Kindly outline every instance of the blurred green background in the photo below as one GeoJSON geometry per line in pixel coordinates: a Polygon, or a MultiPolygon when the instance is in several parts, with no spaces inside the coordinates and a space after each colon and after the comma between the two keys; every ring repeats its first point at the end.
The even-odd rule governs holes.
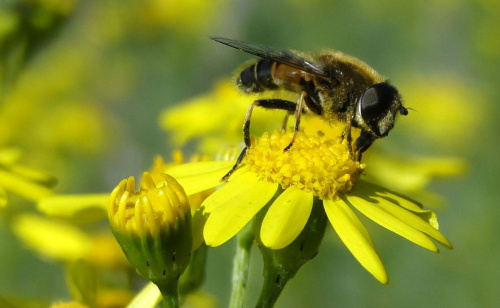
{"type": "MultiPolygon", "coordinates": [[[[330,228],[318,256],[303,267],[285,290],[277,307],[496,307],[500,301],[500,223],[498,177],[500,170],[498,131],[500,63],[500,2],[496,0],[362,1],[283,0],[269,1],[220,0],[156,1],[59,1],[55,0],[21,1],[11,0],[0,3],[0,28],[2,67],[2,93],[0,105],[0,147],[16,147],[23,151],[23,164],[52,174],[60,181],[55,190],[59,193],[109,192],[120,180],[148,169],[155,154],[161,154],[168,158],[174,149],[167,133],[159,128],[159,114],[166,108],[211,91],[217,82],[232,75],[235,68],[252,57],[215,43],[207,38],[214,35],[283,48],[311,51],[332,48],[360,58],[385,76],[401,90],[406,106],[414,109],[407,118],[401,118],[389,137],[376,143],[374,151],[404,156],[447,156],[463,158],[467,163],[466,174],[444,181],[433,181],[428,188],[442,197],[446,203],[437,209],[441,228],[456,247],[453,251],[444,250],[438,255],[425,251],[369,222],[367,226],[390,275],[391,283],[383,287],[357,263],[330,228]]],[[[26,248],[11,231],[10,220],[19,212],[33,211],[33,203],[12,196],[7,207],[0,212],[0,297],[55,300],[69,298],[61,264],[39,256],[26,248]]],[[[233,241],[210,251],[205,290],[215,295],[221,307],[228,306],[233,241]]],[[[249,307],[255,303],[261,280],[261,257],[255,249],[252,259],[249,287],[249,307]]],[[[183,149],[189,151],[195,145],[189,144],[183,149]]]]}

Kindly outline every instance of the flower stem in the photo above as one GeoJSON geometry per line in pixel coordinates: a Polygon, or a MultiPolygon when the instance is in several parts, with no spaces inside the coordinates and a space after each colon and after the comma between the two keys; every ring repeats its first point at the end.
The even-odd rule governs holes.
{"type": "Polygon", "coordinates": [[[252,245],[254,237],[253,228],[253,223],[249,223],[238,235],[238,240],[236,252],[233,263],[233,268],[232,283],[233,285],[229,308],[239,308],[243,307],[245,295],[248,276],[249,263],[252,245]]]}
{"type": "Polygon", "coordinates": [[[164,308],[179,308],[178,288],[178,284],[176,280],[175,283],[169,283],[165,284],[157,283],[157,285],[162,295],[162,299],[163,305],[164,308]]]}
{"type": "Polygon", "coordinates": [[[258,302],[256,306],[258,308],[273,308],[280,295],[290,279],[294,276],[295,273],[291,273],[285,270],[274,267],[269,265],[265,265],[264,276],[264,282],[260,296],[258,302]]]}

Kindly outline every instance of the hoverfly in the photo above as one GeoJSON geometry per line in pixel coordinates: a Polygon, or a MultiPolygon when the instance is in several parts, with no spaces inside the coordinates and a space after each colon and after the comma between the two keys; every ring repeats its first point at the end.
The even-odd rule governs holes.
{"type": "Polygon", "coordinates": [[[313,113],[328,122],[342,122],[346,124],[343,136],[347,138],[350,154],[360,161],[362,153],[368,149],[376,139],[385,137],[393,127],[397,114],[408,115],[408,109],[403,106],[401,96],[396,88],[367,64],[355,58],[333,50],[327,51],[317,56],[312,56],[306,53],[279,50],[261,45],[242,42],[225,38],[211,37],[211,39],[228,46],[260,57],[258,61],[245,67],[238,76],[237,86],[246,93],[253,93],[283,89],[300,95],[297,102],[279,99],[263,99],[254,101],[250,106],[245,117],[243,128],[245,146],[234,167],[222,180],[226,180],[242,161],[250,143],[250,120],[254,106],[272,109],[282,109],[295,116],[295,134],[290,143],[283,151],[290,149],[300,126],[301,113],[313,113]],[[351,127],[359,128],[361,132],[355,143],[355,156],[351,144],[351,127]]]}

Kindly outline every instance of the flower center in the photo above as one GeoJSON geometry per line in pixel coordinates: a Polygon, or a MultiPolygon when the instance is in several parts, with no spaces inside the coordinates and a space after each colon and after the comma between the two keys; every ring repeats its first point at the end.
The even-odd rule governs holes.
{"type": "Polygon", "coordinates": [[[244,162],[252,172],[257,173],[260,179],[279,183],[285,189],[291,186],[310,192],[322,199],[331,198],[338,193],[345,193],[351,189],[365,165],[353,160],[349,153],[346,141],[334,140],[321,135],[313,136],[306,135],[302,132],[299,132],[292,147],[286,152],[282,151],[290,142],[293,136],[293,132],[281,133],[275,131],[270,136],[267,132],[255,142],[248,150],[244,162]]]}

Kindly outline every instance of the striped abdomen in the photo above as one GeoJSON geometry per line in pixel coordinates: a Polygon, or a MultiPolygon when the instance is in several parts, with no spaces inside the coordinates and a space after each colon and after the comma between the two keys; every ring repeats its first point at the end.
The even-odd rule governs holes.
{"type": "Polygon", "coordinates": [[[247,93],[253,93],[281,89],[299,93],[304,90],[307,94],[305,101],[307,106],[313,113],[322,114],[322,109],[321,105],[323,101],[322,91],[322,87],[318,87],[316,83],[318,78],[296,68],[267,59],[260,59],[259,61],[249,66],[240,73],[237,84],[240,89],[247,93]]]}
{"type": "Polygon", "coordinates": [[[267,59],[262,59],[248,67],[241,72],[237,82],[240,89],[247,93],[261,92],[269,90],[274,90],[281,88],[292,91],[298,91],[301,87],[300,85],[304,83],[304,78],[307,73],[292,67],[267,59]]]}

